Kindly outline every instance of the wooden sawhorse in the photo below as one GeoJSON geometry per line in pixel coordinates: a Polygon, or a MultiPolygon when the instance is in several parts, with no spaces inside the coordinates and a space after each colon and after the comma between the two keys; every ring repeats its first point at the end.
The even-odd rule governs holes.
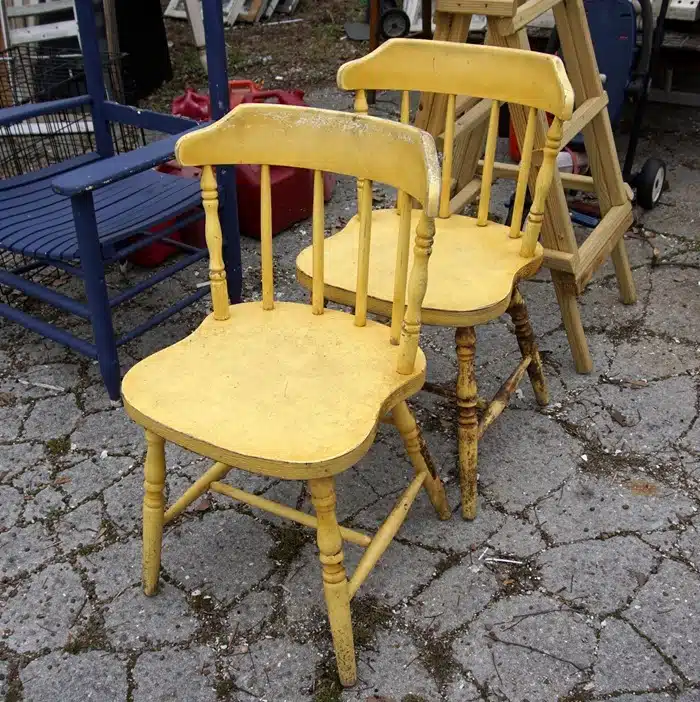
{"type": "MultiPolygon", "coordinates": [[[[576,369],[580,373],[589,373],[593,366],[580,316],[577,299],[597,269],[610,255],[614,264],[622,302],[628,304],[636,303],[636,293],[623,236],[633,222],[632,193],[623,181],[607,109],[607,99],[598,70],[582,0],[529,0],[519,5],[517,0],[437,0],[434,40],[465,42],[473,14],[485,14],[489,23],[485,42],[497,46],[530,50],[525,26],[545,11],[553,10],[568,75],[575,91],[575,110],[571,120],[564,125],[562,149],[582,130],[592,176],[555,173],[546,206],[542,237],[545,252],[544,263],[550,270],[576,369]],[[602,216],[599,223],[579,248],[576,241],[566,201],[565,190],[595,192],[602,216]]],[[[458,99],[455,110],[453,192],[449,210],[455,214],[477,198],[481,188],[481,162],[491,102],[465,97],[458,99]]],[[[441,145],[448,103],[445,96],[423,94],[415,124],[435,135],[441,145]]],[[[526,110],[519,105],[508,105],[519,144],[523,144],[527,119],[526,110]]],[[[540,113],[535,134],[534,166],[541,160],[547,127],[546,115],[540,113]]],[[[493,177],[517,179],[520,166],[496,162],[493,177]]],[[[530,175],[530,191],[534,189],[538,168],[532,168],[530,175]]]]}

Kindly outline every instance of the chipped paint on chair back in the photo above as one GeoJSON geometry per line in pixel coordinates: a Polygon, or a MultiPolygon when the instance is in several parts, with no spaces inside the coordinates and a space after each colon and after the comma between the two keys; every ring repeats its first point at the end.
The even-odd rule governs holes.
{"type": "MultiPolygon", "coordinates": [[[[302,110],[292,107],[262,104],[246,104],[239,107],[217,123],[182,137],[176,146],[176,156],[183,165],[203,165],[202,189],[206,215],[207,239],[211,256],[210,273],[215,319],[226,319],[229,315],[221,248],[221,230],[218,220],[216,185],[212,165],[248,163],[261,163],[261,255],[263,308],[270,311],[274,306],[273,269],[269,167],[275,165],[305,168],[314,167],[316,174],[324,170],[356,176],[359,183],[358,199],[360,218],[355,305],[355,324],[366,325],[367,298],[372,220],[372,182],[376,180],[393,186],[422,204],[426,216],[417,229],[413,270],[408,283],[408,300],[400,343],[399,366],[402,375],[412,372],[417,350],[420,325],[420,309],[427,285],[427,264],[434,234],[433,218],[438,212],[440,194],[439,167],[433,141],[428,135],[406,124],[397,124],[360,114],[355,116],[312,108],[302,110]]],[[[314,246],[322,248],[321,223],[316,220],[324,215],[324,209],[317,202],[313,212],[314,246]]],[[[396,276],[400,281],[407,278],[408,257],[400,253],[396,276]]],[[[396,312],[404,318],[403,290],[397,288],[396,312]]],[[[323,267],[317,253],[313,276],[319,286],[318,275],[323,281],[323,267]]],[[[397,219],[397,230],[406,231],[407,221],[406,217],[397,219]]],[[[366,103],[360,90],[355,107],[361,111],[366,103]]],[[[317,291],[314,313],[321,314],[317,291]]]]}

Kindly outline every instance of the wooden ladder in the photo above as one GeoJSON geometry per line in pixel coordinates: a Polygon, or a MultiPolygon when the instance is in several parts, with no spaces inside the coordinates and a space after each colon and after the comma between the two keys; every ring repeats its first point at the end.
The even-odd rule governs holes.
{"type": "MultiPolygon", "coordinates": [[[[497,46],[530,50],[526,25],[548,10],[553,10],[567,72],[575,92],[575,110],[571,120],[564,125],[562,149],[582,130],[592,176],[586,176],[556,172],[547,201],[542,234],[546,266],[550,269],[577,372],[589,373],[593,366],[582,324],[576,297],[582,292],[596,270],[611,255],[614,264],[622,302],[631,305],[637,299],[623,236],[632,223],[632,190],[623,182],[607,108],[608,101],[598,70],[582,0],[528,0],[520,4],[515,0],[437,0],[434,40],[466,42],[473,13],[487,16],[486,43],[497,46]],[[598,198],[602,219],[580,247],[576,242],[564,190],[594,192],[598,198]]],[[[453,158],[454,168],[450,213],[458,213],[479,196],[481,182],[481,161],[491,102],[464,96],[457,100],[453,158]]],[[[415,123],[433,134],[441,145],[447,107],[447,96],[423,94],[415,123]]],[[[519,145],[523,142],[527,120],[526,107],[508,105],[519,145]]],[[[546,115],[540,113],[536,130],[533,163],[541,158],[547,127],[546,115]]],[[[498,178],[518,179],[518,165],[496,162],[493,175],[498,178]]],[[[534,189],[538,168],[532,168],[530,175],[530,191],[534,189]]]]}

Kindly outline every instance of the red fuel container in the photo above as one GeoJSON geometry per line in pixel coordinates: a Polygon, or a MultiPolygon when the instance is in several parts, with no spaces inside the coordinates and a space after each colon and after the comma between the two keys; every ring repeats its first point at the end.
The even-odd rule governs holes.
{"type": "Polygon", "coordinates": [[[255,94],[261,92],[264,87],[261,85],[249,80],[232,80],[228,82],[230,108],[232,109],[242,102],[250,94],[255,94]]]}
{"type": "MultiPolygon", "coordinates": [[[[191,222],[183,227],[179,230],[180,238],[184,243],[200,248],[206,247],[205,225],[203,216],[191,222]]],[[[196,167],[182,167],[174,160],[164,163],[156,168],[161,172],[188,178],[199,179],[201,175],[201,169],[196,167]]],[[[181,218],[186,218],[202,208],[198,207],[183,214],[181,218]]]]}
{"type": "MultiPolygon", "coordinates": [[[[274,235],[296,223],[311,216],[313,205],[313,172],[305,169],[271,166],[270,173],[272,200],[272,231],[274,235]]],[[[261,168],[257,165],[238,165],[236,169],[239,225],[241,233],[249,237],[260,238],[260,190],[261,168]]],[[[284,105],[305,106],[302,90],[290,92],[272,90],[253,93],[244,97],[243,102],[255,102],[273,99],[284,105]]],[[[324,200],[329,200],[332,195],[335,184],[335,176],[331,174],[324,174],[324,200]]]]}
{"type": "MultiPolygon", "coordinates": [[[[188,87],[183,95],[173,99],[171,110],[172,114],[191,118],[197,121],[207,121],[210,117],[210,99],[208,95],[201,94],[188,87]]],[[[256,94],[262,90],[262,85],[249,80],[230,80],[228,86],[230,109],[234,108],[251,94],[256,94]]]]}
{"type": "Polygon", "coordinates": [[[199,121],[205,121],[209,118],[210,106],[209,96],[197,93],[194,89],[188,87],[183,95],[173,99],[171,109],[172,114],[185,117],[199,121]]]}
{"type": "MultiPolygon", "coordinates": [[[[313,204],[313,173],[309,170],[275,166],[270,167],[272,198],[272,227],[274,235],[294,224],[311,216],[313,204]]],[[[239,228],[242,234],[255,238],[260,238],[260,165],[238,165],[236,169],[237,180],[239,228]]],[[[230,105],[232,109],[242,103],[274,100],[283,105],[306,106],[303,90],[288,91],[276,90],[262,91],[261,86],[249,80],[229,81],[230,105]]],[[[173,101],[172,112],[201,121],[208,120],[210,111],[209,97],[188,88],[184,95],[173,101]]],[[[335,185],[335,175],[324,173],[324,197],[326,201],[330,199],[335,185]]],[[[168,173],[179,167],[172,162],[164,167],[168,173]]],[[[192,174],[182,172],[182,176],[196,177],[192,174]]]]}
{"type": "MultiPolygon", "coordinates": [[[[509,154],[512,160],[516,162],[516,163],[520,161],[521,156],[516,134],[511,120],[509,120],[509,154]]],[[[548,123],[551,124],[553,119],[552,115],[547,114],[548,123]]]]}
{"type": "MultiPolygon", "coordinates": [[[[153,268],[160,265],[171,256],[179,252],[177,247],[165,241],[161,240],[153,242],[149,245],[135,251],[128,255],[128,260],[132,263],[139,266],[147,268],[153,268]]],[[[174,220],[165,222],[155,226],[150,229],[150,233],[156,233],[165,229],[174,224],[174,220]]],[[[180,230],[170,233],[169,238],[175,241],[182,241],[180,230]]]]}
{"type": "MultiPolygon", "coordinates": [[[[156,267],[160,265],[168,258],[180,252],[180,249],[166,241],[160,240],[153,243],[128,255],[128,260],[136,265],[148,268],[156,267]]],[[[199,218],[170,234],[167,238],[201,248],[206,247],[206,240],[203,218],[199,218]]],[[[176,161],[172,160],[157,167],[160,172],[183,177],[200,178],[201,169],[190,167],[181,167],[176,161]]],[[[156,233],[176,224],[177,218],[160,223],[151,228],[150,233],[156,233]]],[[[196,210],[191,210],[179,216],[183,219],[189,217],[196,210]]]]}

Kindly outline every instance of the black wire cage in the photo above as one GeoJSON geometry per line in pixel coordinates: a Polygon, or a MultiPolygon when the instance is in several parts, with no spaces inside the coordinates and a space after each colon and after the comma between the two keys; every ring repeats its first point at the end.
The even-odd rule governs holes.
{"type": "MultiPolygon", "coordinates": [[[[83,106],[25,120],[9,127],[0,127],[0,180],[30,173],[95,150],[95,143],[89,107],[83,106]]],[[[32,103],[38,103],[87,94],[82,54],[73,51],[35,45],[22,45],[0,52],[0,109],[32,103]]],[[[121,68],[123,56],[103,56],[103,68],[110,99],[121,103],[124,99],[124,87],[121,68]]],[[[128,125],[114,124],[111,129],[116,154],[129,151],[145,144],[145,136],[142,130],[128,125]]]]}
{"type": "MultiPolygon", "coordinates": [[[[9,126],[0,126],[0,180],[13,178],[35,172],[94,151],[96,147],[90,109],[86,105],[28,119],[9,126]]],[[[0,109],[88,94],[82,55],[75,50],[38,45],[20,45],[0,52],[0,109]]],[[[122,68],[123,56],[104,55],[102,59],[105,82],[110,100],[124,102],[125,89],[122,68]]],[[[110,124],[115,153],[122,153],[136,149],[146,143],[146,135],[143,130],[130,125],[110,124]]],[[[35,265],[29,277],[35,282],[55,287],[61,285],[69,277],[55,266],[39,266],[35,265]]],[[[18,253],[0,250],[0,269],[21,270],[31,263],[18,253]]],[[[16,304],[23,294],[0,285],[0,301],[16,304]]]]}

